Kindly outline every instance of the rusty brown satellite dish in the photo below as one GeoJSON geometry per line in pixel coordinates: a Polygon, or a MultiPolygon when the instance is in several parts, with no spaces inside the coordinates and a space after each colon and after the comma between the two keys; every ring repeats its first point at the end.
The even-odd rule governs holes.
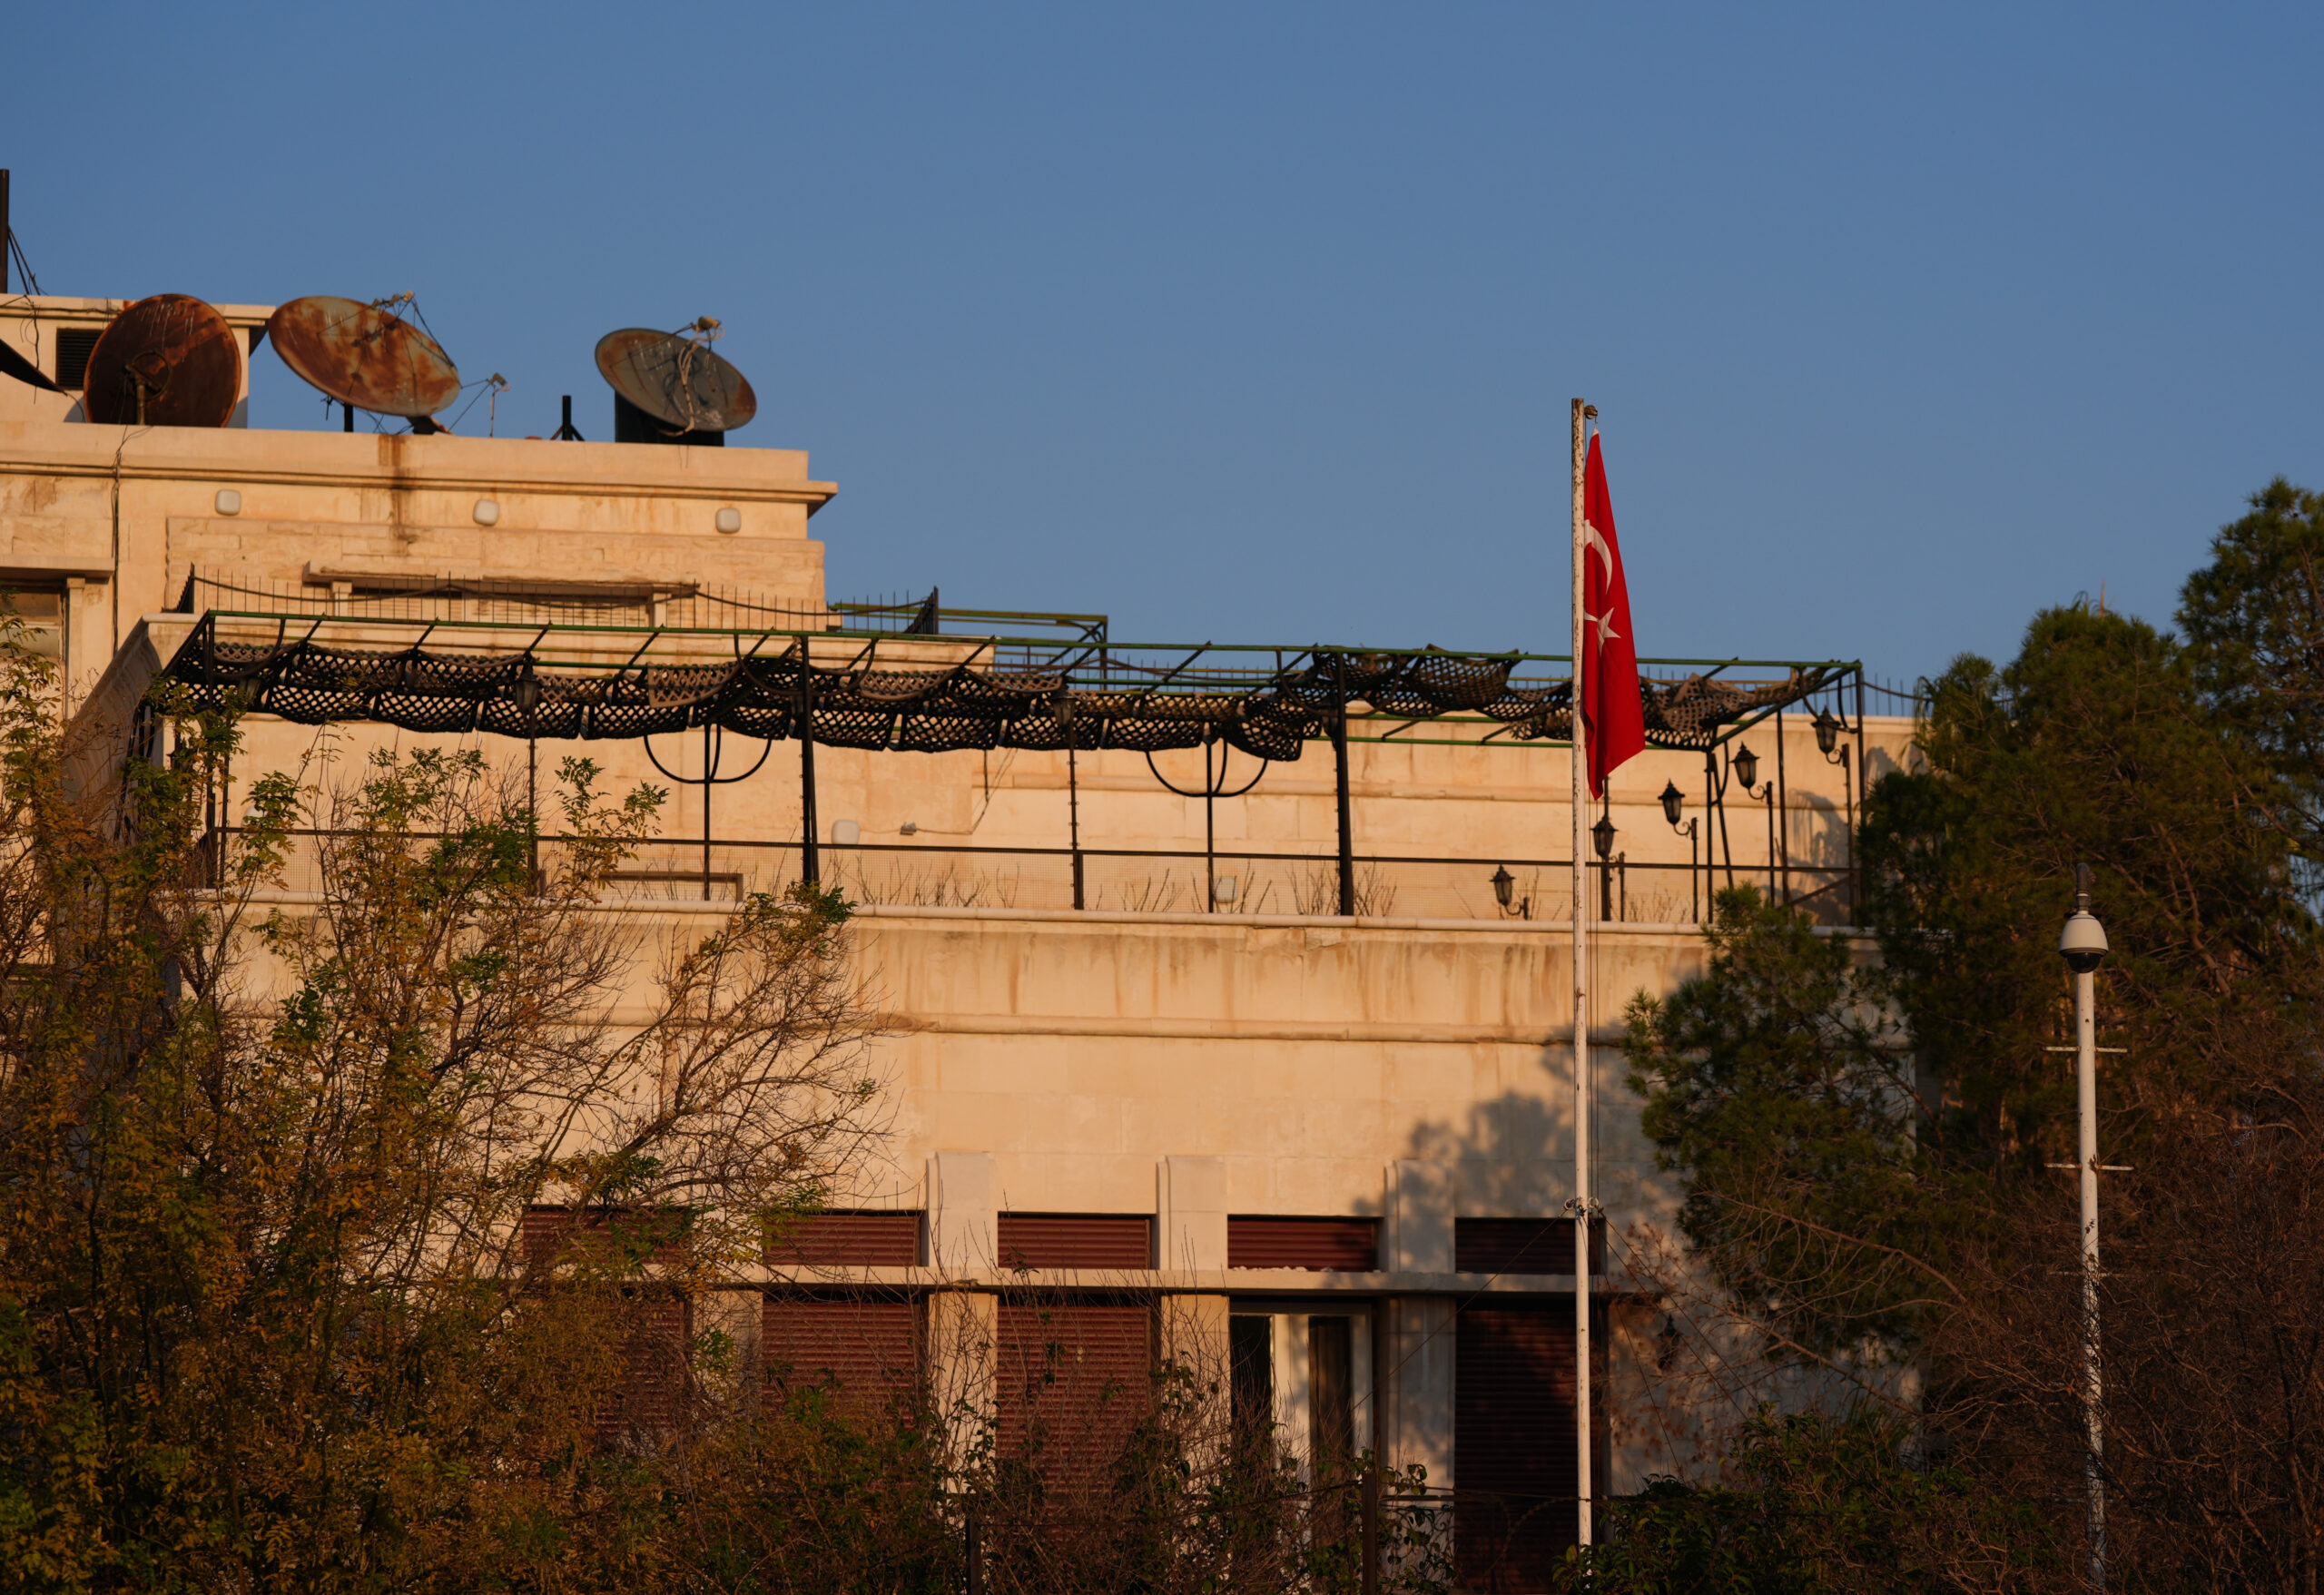
{"type": "Polygon", "coordinates": [[[86,419],[102,424],[220,428],[229,422],[241,396],[243,357],[234,330],[216,310],[200,300],[179,294],[161,294],[132,302],[103,330],[89,357],[82,399],[86,419]]]}
{"type": "Polygon", "coordinates": [[[330,398],[354,409],[408,418],[429,417],[449,406],[461,391],[458,370],[440,347],[426,333],[377,306],[333,296],[309,296],[280,306],[269,320],[268,333],[279,354],[295,373],[330,398]]]}
{"type": "Polygon", "coordinates": [[[738,369],[697,340],[677,334],[645,329],[624,329],[605,335],[596,346],[596,364],[618,396],[671,434],[723,433],[748,423],[756,413],[754,390],[738,369]]]}

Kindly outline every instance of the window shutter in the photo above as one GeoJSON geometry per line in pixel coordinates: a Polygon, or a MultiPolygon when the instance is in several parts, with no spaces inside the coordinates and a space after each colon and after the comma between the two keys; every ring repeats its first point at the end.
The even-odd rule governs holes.
{"type": "Polygon", "coordinates": [[[1144,1271],[1152,1268],[1152,1220],[1146,1215],[1071,1215],[1001,1213],[998,1218],[998,1240],[1003,1268],[1078,1268],[1144,1271]]]}
{"type": "Polygon", "coordinates": [[[656,1435],[673,1431],[683,1419],[686,1383],[685,1354],[690,1335],[690,1303],[675,1290],[647,1287],[625,1291],[631,1297],[623,1381],[612,1403],[597,1415],[596,1429],[601,1444],[613,1444],[632,1434],[656,1435]]]}
{"type": "Polygon", "coordinates": [[[1573,1325],[1570,1303],[1462,1308],[1458,1319],[1454,1388],[1455,1546],[1461,1582],[1466,1588],[1500,1590],[1546,1590],[1554,1561],[1578,1537],[1573,1325]]]}
{"type": "Polygon", "coordinates": [[[767,1247],[770,1264],[830,1267],[851,1266],[911,1266],[919,1263],[920,1213],[881,1211],[878,1212],[827,1212],[810,1215],[785,1228],[767,1247]]]}
{"type": "MultiPolygon", "coordinates": [[[[1573,1271],[1573,1220],[1561,1217],[1489,1218],[1460,1217],[1455,1220],[1455,1268],[1463,1273],[1541,1275],[1571,1275],[1573,1271]]],[[[1602,1241],[1593,1241],[1593,1266],[1601,1265],[1602,1241]]]]}
{"type": "Polygon", "coordinates": [[[999,1307],[996,1344],[1000,1439],[1003,1455],[1026,1457],[1055,1490],[1086,1492],[1103,1487],[1107,1469],[1151,1404],[1154,1312],[1150,1305],[1081,1302],[1040,1304],[1004,1301],[999,1307]]]}
{"type": "Polygon", "coordinates": [[[919,1365],[919,1313],[911,1301],[769,1297],[763,1311],[763,1390],[772,1400],[787,1392],[819,1387],[832,1389],[836,1405],[859,1413],[873,1413],[910,1390],[919,1365]]]}
{"type": "Polygon", "coordinates": [[[1262,1268],[1370,1272],[1378,1266],[1378,1220],[1365,1217],[1230,1216],[1227,1227],[1228,1265],[1232,1268],[1262,1268]]]}

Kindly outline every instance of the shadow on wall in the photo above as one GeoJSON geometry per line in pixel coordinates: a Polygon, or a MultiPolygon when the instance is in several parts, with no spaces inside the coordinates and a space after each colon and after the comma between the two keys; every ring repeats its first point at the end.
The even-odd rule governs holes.
{"type": "MultiPolygon", "coordinates": [[[[1689,1272],[1669,1219],[1681,1196],[1679,1177],[1656,1168],[1617,1048],[1595,1046],[1597,1193],[1610,1217],[1594,1247],[1593,1270],[1604,1297],[1595,1330],[1599,1490],[1607,1494],[1633,1494],[1654,1474],[1699,1475],[1715,1467],[1725,1433],[1767,1373],[1750,1349],[1693,1322],[1703,1304],[1699,1282],[1676,1294],[1669,1287],[1689,1272]]],[[[1484,1582],[1554,1553],[1572,1534],[1571,1451],[1538,1443],[1542,1432],[1571,1433],[1575,1400],[1571,1298],[1481,1286],[1437,1305],[1428,1328],[1387,1348],[1396,1370],[1421,1371],[1431,1357],[1421,1340],[1450,1340],[1450,1462],[1462,1568],[1484,1582]]],[[[1383,1218],[1383,1240],[1403,1267],[1500,1275],[1514,1272],[1487,1233],[1466,1236],[1462,1220],[1565,1219],[1573,1178],[1569,1049],[1551,1045],[1533,1056],[1537,1090],[1505,1090],[1448,1117],[1414,1123],[1381,1202],[1364,1205],[1383,1218]]],[[[1418,1417],[1390,1394],[1390,1428],[1418,1417]]],[[[1571,1268],[1570,1243],[1558,1248],[1557,1270],[1571,1268]]]]}

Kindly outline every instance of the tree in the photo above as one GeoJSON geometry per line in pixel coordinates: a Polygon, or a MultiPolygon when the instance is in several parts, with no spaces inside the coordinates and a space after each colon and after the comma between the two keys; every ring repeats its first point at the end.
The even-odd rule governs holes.
{"type": "Polygon", "coordinates": [[[2044,1048],[2070,1039],[2070,993],[2053,946],[2077,862],[2090,863],[2114,950],[2100,975],[2100,1009],[2125,1062],[2109,1067],[2110,1145],[2131,1153],[2192,1093],[2235,1092],[2240,1074],[2263,1080],[2274,1064],[2248,1053],[2255,1035],[2286,1013],[2314,1011],[2317,929],[2295,890],[2292,839],[2276,823],[2285,789],[2260,754],[2206,704],[2190,650],[2140,621],[2074,606],[2037,615],[2018,657],[2004,671],[1966,655],[1932,685],[1931,706],[1918,740],[1929,768],[1884,777],[1868,796],[1861,849],[1882,957],[1922,1068],[1944,1082],[1945,1102],[1927,1131],[1957,1156],[2029,1174],[2072,1156],[2072,1077],[2044,1048]]]}
{"type": "Polygon", "coordinates": [[[103,790],[78,790],[68,772],[103,765],[56,729],[46,665],[10,640],[0,653],[0,1580],[14,1588],[328,1589],[514,1579],[552,1588],[577,1543],[622,1544],[609,1527],[660,1509],[654,1447],[687,1432],[684,1293],[762,1255],[769,1223],[809,1206],[877,1128],[842,902],[812,891],[750,902],[698,942],[658,944],[638,917],[608,909],[604,879],[652,825],[658,793],[605,798],[586,761],[563,767],[564,844],[535,875],[536,819],[472,753],[375,753],[352,783],[320,791],[295,772],[258,781],[252,818],[222,843],[203,832],[204,805],[240,738],[231,716],[157,715],[163,760],[129,759],[103,790]],[[281,890],[308,809],[326,831],[307,895],[281,890]],[[654,1412],[619,1406],[644,1366],[670,1370],[654,1412]]]}
{"type": "Polygon", "coordinates": [[[1728,1460],[1728,1480],[1703,1485],[1661,1477],[1610,1514],[1609,1536],[1599,1545],[1571,1553],[1555,1583],[1561,1590],[1600,1595],[1662,1595],[1669,1591],[1715,1590],[1739,1595],[1886,1595],[1906,1590],[2036,1588],[2063,1570],[2025,1506],[1998,1498],[1960,1466],[1915,1463],[1908,1427],[1893,1415],[1858,1404],[1837,1416],[1813,1412],[1782,1413],[1764,1403],[1745,1419],[1728,1460]]]}
{"type": "MultiPolygon", "coordinates": [[[[2314,501],[2279,485],[2221,537],[2219,562],[2189,583],[2190,642],[2082,606],[2043,613],[2005,669],[1966,655],[1936,682],[1919,740],[1926,769],[1884,778],[1868,795],[1862,847],[1881,966],[1845,980],[1774,912],[1728,911],[1704,980],[1642,1017],[1632,1040],[1650,1129],[1685,1180],[1691,1259],[1753,1324],[1774,1317],[1794,1358],[1876,1324],[1923,1374],[1902,1463],[1940,1470],[1984,1500],[1977,1521],[2007,1525],[2016,1505],[2036,1521],[2012,1552],[2016,1577],[2070,1585],[2081,1541],[2083,1426],[2076,1211],[2069,987],[2053,947],[2077,861],[2093,864],[2112,952],[2099,976],[2102,1139],[2108,1159],[2132,1167],[2106,1176],[2103,1304],[2111,1563],[2128,1587],[2178,1590],[2309,1588],[2324,1573],[2324,1509],[2309,1482],[2324,1448],[2324,1255],[2316,1216],[2324,1184],[2324,1076],[2319,1073],[2319,930],[2301,887],[2309,782],[2293,715],[2252,658],[2288,659],[2301,596],[2273,589],[2298,576],[2314,501]],[[1905,1108],[1902,1066],[1856,1039],[1869,1004],[1884,998],[1910,1048],[1916,1099],[1905,1108]],[[1925,1283],[1908,1317],[1883,1319],[1884,1290],[1901,1279],[1925,1283]],[[2231,638],[2247,625],[2266,646],[2246,655],[2231,638]],[[1748,1214],[1758,1229],[1699,1216],[1748,1214]]],[[[1929,1563],[1921,1588],[1997,1588],[1990,1570],[1929,1563]]],[[[1758,1498],[1796,1526],[1827,1521],[1758,1498]]]]}
{"type": "Polygon", "coordinates": [[[1861,1376],[1871,1341],[1893,1356],[1919,1344],[1933,1314],[1955,1304],[1959,1293],[1945,1274],[1948,1236],[1965,1221],[1960,1197],[1916,1130],[1927,1107],[1916,1094],[1911,1058],[1877,971],[1862,964],[1848,940],[1818,934],[1808,917],[1741,887],[1719,892],[1705,934],[1710,949],[1706,972],[1665,999],[1641,993],[1630,1002],[1625,1047],[1632,1086],[1647,1101],[1641,1123],[1663,1166],[1689,1175],[1678,1223],[1691,1248],[1772,1351],[1861,1376]]]}
{"type": "MultiPolygon", "coordinates": [[[[750,1367],[710,1301],[759,1313],[770,1239],[810,1213],[881,1131],[844,902],[814,890],[747,902],[704,936],[679,938],[606,898],[607,878],[654,825],[659,793],[606,794],[587,761],[563,764],[556,838],[470,753],[376,753],[347,780],[325,765],[258,780],[251,818],[223,840],[204,824],[241,727],[158,704],[126,763],[61,734],[44,663],[0,639],[0,1586],[30,1590],[853,1591],[933,1595],[960,1587],[968,1515],[978,1514],[993,1590],[1354,1590],[1356,1458],[1325,1459],[1304,1475],[1268,1423],[1236,1433],[1226,1371],[1184,1354],[1118,1397],[1129,1420],[1105,1448],[1086,1445],[1068,1402],[1052,1425],[1072,1469],[1049,1467],[1038,1441],[1004,1452],[993,1413],[970,1401],[947,1407],[924,1373],[878,1396],[750,1367]],[[74,771],[119,771],[84,789],[74,771]]],[[[1441,1589],[1443,1536],[1428,1508],[1391,1516],[1392,1590],[1441,1589]]]]}
{"type": "Polygon", "coordinates": [[[2179,619],[2188,641],[2197,687],[2225,721],[2287,781],[2292,799],[2282,811],[2311,866],[2324,852],[2324,497],[2277,478],[2250,498],[2250,513],[2222,528],[2213,542],[2211,565],[2190,576],[2182,593],[2179,619]]]}

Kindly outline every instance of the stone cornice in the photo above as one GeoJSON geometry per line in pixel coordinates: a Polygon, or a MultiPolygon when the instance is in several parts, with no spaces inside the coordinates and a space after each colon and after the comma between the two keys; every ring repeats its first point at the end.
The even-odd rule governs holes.
{"type": "Polygon", "coordinates": [[[836,495],[837,484],[808,479],[802,451],[554,442],[531,440],[237,429],[138,428],[75,424],[0,424],[0,476],[33,476],[150,481],[294,485],[379,491],[467,491],[805,504],[811,514],[836,495]]]}

